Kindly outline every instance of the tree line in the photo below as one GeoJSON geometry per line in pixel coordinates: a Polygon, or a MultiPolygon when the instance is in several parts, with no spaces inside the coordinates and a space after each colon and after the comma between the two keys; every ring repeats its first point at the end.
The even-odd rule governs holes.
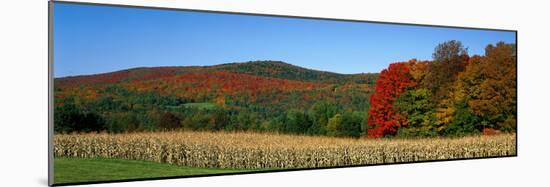
{"type": "Polygon", "coordinates": [[[517,57],[515,44],[508,44],[501,42],[486,47],[484,56],[475,55],[470,57],[461,42],[453,40],[438,44],[433,54],[433,61],[421,61],[413,60],[391,64],[388,68],[382,71],[376,83],[376,92],[370,97],[371,104],[368,121],[368,137],[396,136],[409,137],[444,136],[458,136],[481,133],[489,134],[499,132],[512,132],[516,131],[517,107],[517,67],[516,63],[517,57]]]}
{"type": "MultiPolygon", "coordinates": [[[[306,82],[288,82],[272,79],[278,83],[268,82],[264,84],[283,85],[279,88],[257,89],[265,87],[259,80],[268,81],[252,77],[220,73],[208,74],[205,79],[191,79],[187,73],[173,79],[159,80],[91,86],[64,87],[56,90],[54,117],[54,130],[59,133],[102,131],[116,133],[142,131],[187,130],[202,131],[247,131],[349,137],[408,137],[461,136],[481,133],[514,132],[516,128],[516,53],[515,44],[499,43],[487,46],[483,56],[470,56],[461,42],[452,40],[440,44],[435,48],[432,61],[419,61],[415,59],[405,62],[392,63],[378,75],[376,81],[361,82],[356,80],[372,80],[373,75],[335,78],[326,83],[320,82],[306,89],[296,85],[311,85],[306,82]],[[255,82],[254,90],[242,85],[243,89],[232,89],[226,81],[234,81],[233,77],[255,82]],[[194,91],[185,94],[185,90],[194,91]]],[[[239,64],[236,70],[247,72],[251,67],[239,64]]],[[[260,64],[264,67],[277,67],[281,64],[260,64]]],[[[298,77],[307,70],[295,71],[298,77]]]]}
{"type": "MultiPolygon", "coordinates": [[[[238,110],[230,108],[225,108],[214,105],[210,107],[202,107],[181,105],[163,108],[150,106],[142,109],[123,110],[88,110],[77,105],[73,99],[66,98],[63,104],[56,106],[55,117],[55,131],[60,133],[103,131],[114,133],[142,131],[160,131],[180,129],[184,130],[205,131],[242,131],[273,132],[293,134],[321,135],[355,137],[361,137],[366,112],[345,110],[343,106],[330,101],[318,101],[307,110],[292,109],[276,115],[270,115],[249,109],[238,110]]],[[[109,106],[108,101],[99,105],[109,106]]],[[[209,105],[203,102],[198,105],[209,105]]]]}

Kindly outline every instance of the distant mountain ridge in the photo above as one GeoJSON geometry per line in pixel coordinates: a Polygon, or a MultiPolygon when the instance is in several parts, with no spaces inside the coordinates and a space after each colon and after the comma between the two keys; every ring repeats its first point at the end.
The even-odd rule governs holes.
{"type": "Polygon", "coordinates": [[[120,83],[131,81],[142,81],[175,76],[191,72],[210,72],[223,71],[227,72],[245,74],[263,77],[312,82],[325,83],[344,83],[348,82],[368,84],[373,84],[378,75],[377,73],[357,74],[342,74],[325,71],[314,70],[305,68],[280,61],[250,61],[244,62],[229,63],[209,66],[178,66],[156,67],[140,67],[105,73],[89,75],[70,76],[55,79],[56,86],[67,86],[120,83]]]}

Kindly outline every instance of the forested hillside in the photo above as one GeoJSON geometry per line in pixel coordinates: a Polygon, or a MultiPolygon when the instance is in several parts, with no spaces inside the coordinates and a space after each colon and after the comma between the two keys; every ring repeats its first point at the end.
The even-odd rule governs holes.
{"type": "Polygon", "coordinates": [[[277,61],[252,61],[254,62],[233,63],[210,66],[166,67],[137,68],[102,74],[59,78],[55,79],[56,127],[57,132],[84,131],[105,131],[113,132],[161,130],[180,128],[196,130],[243,130],[314,134],[328,134],[360,137],[369,105],[368,98],[372,90],[372,86],[378,74],[358,74],[348,75],[312,70],[277,61]],[[337,114],[343,118],[347,125],[339,129],[331,128],[328,120],[337,114]]]}

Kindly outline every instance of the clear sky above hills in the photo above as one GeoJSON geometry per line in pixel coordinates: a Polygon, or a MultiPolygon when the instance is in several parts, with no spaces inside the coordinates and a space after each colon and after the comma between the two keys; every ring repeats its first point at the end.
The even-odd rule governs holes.
{"type": "Polygon", "coordinates": [[[483,54],[486,45],[502,41],[509,43],[515,42],[515,32],[510,32],[386,24],[287,18],[275,17],[179,11],[54,3],[54,77],[60,77],[76,75],[101,73],[136,67],[210,65],[258,60],[278,60],[307,68],[346,74],[368,72],[378,72],[387,67],[389,63],[407,60],[413,58],[429,60],[435,46],[439,43],[453,39],[461,41],[468,48],[469,54],[483,54]]]}

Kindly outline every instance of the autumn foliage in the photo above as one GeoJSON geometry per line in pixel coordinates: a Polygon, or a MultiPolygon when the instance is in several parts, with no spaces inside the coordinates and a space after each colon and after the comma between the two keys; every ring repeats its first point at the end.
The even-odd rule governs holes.
{"type": "Polygon", "coordinates": [[[368,125],[368,137],[373,138],[396,135],[405,137],[418,136],[461,136],[471,134],[479,134],[490,135],[499,132],[515,132],[516,127],[517,85],[517,74],[515,45],[500,42],[495,45],[488,45],[484,56],[475,55],[471,57],[467,55],[466,48],[459,42],[455,40],[439,44],[434,53],[434,61],[428,62],[419,62],[415,60],[391,64],[387,69],[382,71],[379,78],[376,82],[375,91],[370,97],[371,106],[369,110],[368,125]]]}
{"type": "Polygon", "coordinates": [[[73,126],[74,122],[85,121],[84,117],[89,116],[97,118],[92,125],[96,127],[93,131],[123,132],[169,130],[180,128],[192,130],[207,130],[280,132],[284,133],[357,137],[362,136],[362,129],[369,105],[368,98],[373,90],[372,86],[378,75],[366,73],[347,75],[308,69],[277,61],[253,61],[240,63],[230,63],[211,66],[191,66],[136,68],[102,74],[55,78],[56,127],[58,132],[70,132],[87,130],[78,126],[73,126]],[[333,120],[329,129],[328,120],[337,116],[341,116],[340,120],[333,120]]]}
{"type": "Polygon", "coordinates": [[[409,65],[405,62],[404,62],[390,64],[389,68],[382,71],[379,78],[376,82],[375,92],[370,99],[371,105],[369,112],[368,122],[371,127],[368,131],[368,137],[380,137],[386,135],[394,135],[402,124],[401,120],[402,116],[394,111],[393,102],[406,88],[416,85],[410,74],[409,65]]]}
{"type": "Polygon", "coordinates": [[[377,138],[391,136],[408,137],[461,136],[476,134],[493,134],[492,132],[516,132],[517,114],[517,74],[515,44],[499,43],[487,46],[484,55],[469,56],[461,42],[452,40],[436,45],[431,61],[412,60],[393,63],[378,74],[342,74],[308,69],[277,61],[256,61],[240,63],[230,63],[211,66],[193,66],[137,68],[101,74],[56,78],[54,83],[55,95],[56,131],[64,132],[81,131],[102,131],[117,132],[183,128],[194,130],[254,131],[298,134],[377,138]],[[86,126],[77,126],[83,121],[92,125],[86,126]]]}
{"type": "Polygon", "coordinates": [[[190,98],[202,93],[217,93],[221,95],[233,95],[241,93],[246,93],[253,96],[261,92],[266,92],[276,90],[282,91],[299,90],[309,90],[326,86],[327,84],[310,82],[265,77],[221,71],[213,72],[193,72],[183,73],[179,75],[167,77],[163,77],[149,81],[132,82],[125,85],[130,89],[142,92],[149,91],[155,91],[164,95],[175,94],[176,96],[190,98]]]}

